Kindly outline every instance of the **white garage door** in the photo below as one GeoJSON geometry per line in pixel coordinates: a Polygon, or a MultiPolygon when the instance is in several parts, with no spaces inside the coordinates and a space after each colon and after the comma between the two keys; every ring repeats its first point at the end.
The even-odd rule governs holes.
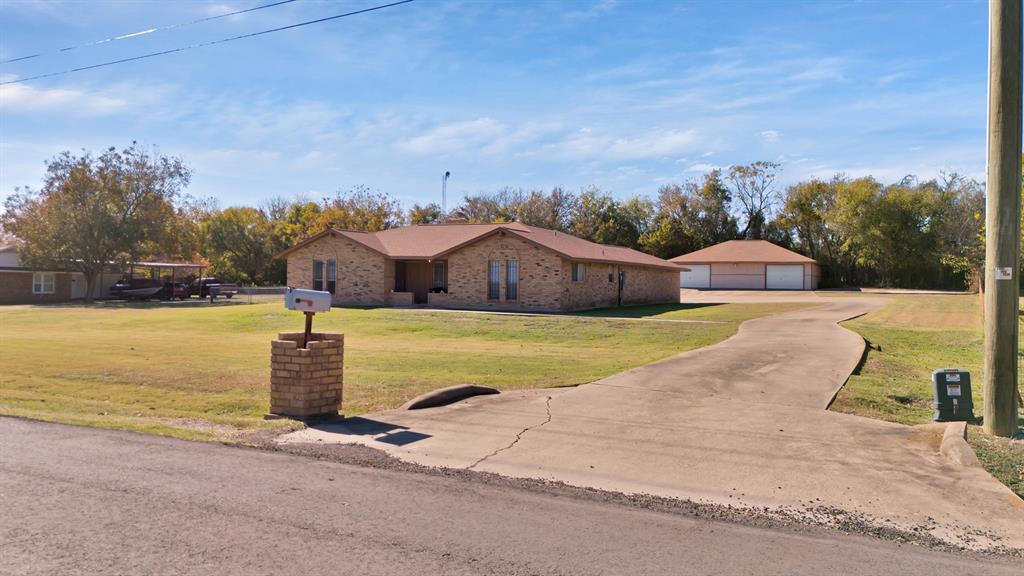
{"type": "Polygon", "coordinates": [[[792,290],[803,290],[804,274],[803,265],[766,265],[766,289],[792,290]]]}
{"type": "Polygon", "coordinates": [[[690,269],[690,271],[684,271],[680,273],[680,288],[710,288],[710,265],[700,265],[684,264],[683,266],[690,269]]]}

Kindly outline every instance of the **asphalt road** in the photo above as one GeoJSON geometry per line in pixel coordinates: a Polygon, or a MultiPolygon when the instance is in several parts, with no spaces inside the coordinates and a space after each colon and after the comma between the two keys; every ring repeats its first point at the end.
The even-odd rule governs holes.
{"type": "Polygon", "coordinates": [[[503,392],[429,409],[393,410],[320,424],[284,436],[282,442],[363,444],[416,464],[489,472],[517,478],[554,479],[574,486],[757,507],[785,508],[815,520],[821,507],[858,516],[866,525],[899,529],[912,537],[929,536],[959,547],[982,549],[1000,546],[1024,550],[1024,503],[979,465],[964,465],[940,454],[941,430],[936,434],[914,427],[830,411],[826,408],[864,355],[864,338],[836,323],[876,309],[883,301],[854,298],[828,300],[812,296],[821,306],[749,320],[725,341],[575,387],[503,392]]]}
{"type": "Polygon", "coordinates": [[[0,418],[0,574],[214,574],[218,576],[274,574],[784,574],[922,574],[1021,574],[1022,560],[967,557],[832,532],[769,530],[477,482],[461,478],[359,467],[287,454],[0,418]]]}

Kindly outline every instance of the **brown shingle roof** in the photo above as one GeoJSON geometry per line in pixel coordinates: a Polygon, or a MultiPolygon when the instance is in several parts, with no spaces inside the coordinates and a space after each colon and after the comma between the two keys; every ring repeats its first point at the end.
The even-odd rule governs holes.
{"type": "Polygon", "coordinates": [[[669,261],[681,264],[716,263],[811,263],[816,261],[807,257],[764,240],[731,240],[693,252],[673,258],[669,261]]]}
{"type": "Polygon", "coordinates": [[[360,243],[393,259],[421,260],[438,258],[463,246],[495,233],[505,232],[546,248],[572,260],[634,265],[679,270],[680,267],[667,261],[629,248],[598,244],[564,233],[517,223],[499,224],[442,224],[401,227],[378,232],[363,232],[329,229],[297,244],[277,256],[282,257],[295,250],[329,234],[341,235],[360,243]]]}

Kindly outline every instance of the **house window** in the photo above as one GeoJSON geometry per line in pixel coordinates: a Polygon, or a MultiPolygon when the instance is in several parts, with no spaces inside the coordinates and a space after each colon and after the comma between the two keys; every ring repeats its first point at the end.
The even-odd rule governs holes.
{"type": "Polygon", "coordinates": [[[506,294],[505,299],[508,301],[513,301],[518,299],[518,260],[506,260],[506,294]]]}
{"type": "Polygon", "coordinates": [[[35,272],[33,275],[33,279],[32,294],[51,294],[55,293],[55,274],[51,272],[35,272]]]}
{"type": "Polygon", "coordinates": [[[585,273],[586,267],[585,263],[572,263],[572,282],[585,282],[585,273]]]}
{"type": "Polygon", "coordinates": [[[333,260],[327,260],[327,287],[326,289],[329,293],[334,294],[336,293],[336,262],[333,260]]]}
{"type": "Polygon", "coordinates": [[[324,278],[324,261],[315,260],[313,264],[313,283],[312,290],[323,290],[324,278]]]}
{"type": "Polygon", "coordinates": [[[445,262],[433,262],[433,289],[440,290],[445,288],[445,262]]]}
{"type": "Polygon", "coordinates": [[[488,299],[493,300],[498,300],[500,297],[500,261],[496,260],[492,260],[488,262],[488,299]]]}

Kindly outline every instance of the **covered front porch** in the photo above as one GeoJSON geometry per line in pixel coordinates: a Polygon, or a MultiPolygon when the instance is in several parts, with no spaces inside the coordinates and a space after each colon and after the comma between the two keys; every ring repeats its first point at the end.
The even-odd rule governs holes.
{"type": "Polygon", "coordinates": [[[392,305],[413,305],[442,304],[448,290],[448,277],[447,260],[394,260],[394,275],[395,283],[392,294],[392,305]]]}

